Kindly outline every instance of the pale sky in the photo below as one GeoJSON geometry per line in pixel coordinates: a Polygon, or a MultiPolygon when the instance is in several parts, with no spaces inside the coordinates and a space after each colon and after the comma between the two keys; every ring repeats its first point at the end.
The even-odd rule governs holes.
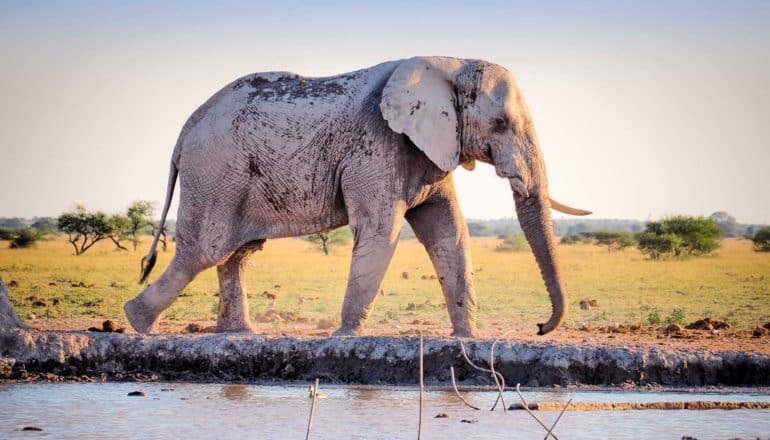
{"type": "MultiPolygon", "coordinates": [[[[415,55],[441,55],[484,59],[507,67],[517,79],[533,115],[546,161],[552,197],[564,203],[595,211],[593,218],[653,219],[672,214],[706,215],[724,209],[745,223],[770,223],[770,1],[619,2],[409,1],[375,2],[351,1],[297,2],[162,2],[0,2],[0,217],[55,216],[81,202],[89,209],[120,213],[133,200],[163,201],[171,151],[185,119],[215,91],[239,76],[258,71],[289,70],[308,76],[331,75],[415,55]]],[[[455,176],[462,208],[467,218],[497,218],[515,215],[509,187],[486,165],[473,172],[458,171],[455,176]]]]}

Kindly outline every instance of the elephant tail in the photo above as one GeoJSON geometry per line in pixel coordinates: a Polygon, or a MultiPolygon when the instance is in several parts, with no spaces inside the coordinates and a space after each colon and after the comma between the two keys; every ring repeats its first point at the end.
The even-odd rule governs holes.
{"type": "Polygon", "coordinates": [[[150,274],[156,262],[157,258],[156,248],[161,234],[164,233],[166,219],[173,196],[175,186],[179,171],[175,160],[171,160],[166,196],[160,220],[151,245],[149,252],[141,261],[141,278],[138,284],[143,284],[150,274]]]}

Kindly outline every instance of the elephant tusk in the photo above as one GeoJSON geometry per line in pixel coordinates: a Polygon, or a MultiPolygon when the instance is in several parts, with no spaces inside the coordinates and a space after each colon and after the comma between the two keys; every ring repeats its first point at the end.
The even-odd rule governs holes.
{"type": "Polygon", "coordinates": [[[579,216],[583,216],[592,214],[592,212],[585,210],[573,208],[562,204],[554,200],[549,198],[550,204],[551,204],[551,208],[562,213],[579,216]]]}

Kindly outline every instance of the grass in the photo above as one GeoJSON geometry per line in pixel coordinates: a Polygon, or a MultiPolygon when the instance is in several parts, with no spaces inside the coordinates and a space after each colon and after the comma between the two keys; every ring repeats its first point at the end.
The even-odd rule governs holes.
{"type": "MultiPolygon", "coordinates": [[[[560,245],[558,250],[570,298],[567,327],[577,327],[581,322],[653,325],[671,322],[690,322],[707,316],[722,319],[739,328],[751,328],[770,319],[770,253],[754,252],[749,240],[725,240],[715,255],[678,261],[648,261],[635,248],[608,254],[605,248],[593,245],[560,245]],[[596,299],[600,307],[582,311],[578,305],[580,299],[596,299]]],[[[70,245],[62,237],[40,242],[31,249],[9,249],[6,242],[0,242],[0,274],[6,282],[15,281],[18,286],[9,288],[11,300],[22,318],[29,312],[47,318],[123,318],[122,304],[142,291],[138,281],[140,260],[147,250],[149,240],[145,240],[136,251],[116,251],[111,243],[99,243],[82,256],[74,256],[70,245]]],[[[327,325],[338,323],[350,258],[350,245],[334,249],[327,257],[314,244],[296,239],[269,240],[262,252],[255,253],[247,266],[244,284],[252,317],[270,310],[295,314],[327,325]],[[261,295],[264,291],[276,294],[275,301],[261,295]]],[[[471,242],[476,292],[480,309],[479,328],[521,326],[531,327],[549,317],[550,304],[532,254],[528,252],[496,252],[501,239],[475,238],[471,242]]],[[[416,240],[402,240],[384,280],[369,324],[394,322],[412,323],[416,320],[449,329],[449,321],[438,282],[430,278],[434,271],[422,246],[416,240]]],[[[214,268],[200,274],[167,311],[166,319],[188,321],[216,320],[218,283],[214,268]]],[[[173,255],[173,243],[167,252],[160,252],[157,266],[149,281],[160,275],[173,255]]]]}

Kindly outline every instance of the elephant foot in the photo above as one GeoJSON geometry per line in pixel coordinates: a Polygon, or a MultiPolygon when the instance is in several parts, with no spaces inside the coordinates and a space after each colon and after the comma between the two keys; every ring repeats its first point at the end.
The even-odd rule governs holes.
{"type": "Polygon", "coordinates": [[[157,321],[159,320],[160,312],[156,312],[144,304],[141,299],[138,297],[125,303],[124,308],[124,312],[130,324],[138,333],[147,334],[155,332],[157,329],[157,321]]]}
{"type": "Polygon", "coordinates": [[[461,338],[480,338],[481,336],[480,332],[475,328],[467,328],[465,329],[456,329],[452,332],[451,336],[461,338]]]}
{"type": "Polygon", "coordinates": [[[342,326],[333,333],[331,337],[343,337],[360,336],[362,328],[358,327],[350,327],[342,326]]]}
{"type": "Polygon", "coordinates": [[[216,329],[216,333],[241,333],[256,334],[257,332],[250,322],[233,322],[231,323],[218,323],[216,329]]]}

